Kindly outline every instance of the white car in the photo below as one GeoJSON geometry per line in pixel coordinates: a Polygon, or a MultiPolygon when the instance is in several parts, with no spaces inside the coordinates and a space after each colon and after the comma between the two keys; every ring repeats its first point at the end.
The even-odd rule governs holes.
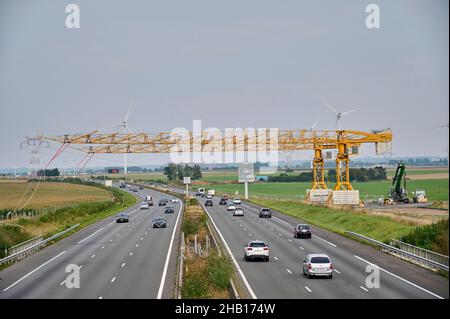
{"type": "Polygon", "coordinates": [[[333,265],[330,258],[325,254],[308,254],[303,264],[303,275],[309,278],[315,276],[325,276],[331,279],[333,271],[333,265]]]}
{"type": "Polygon", "coordinates": [[[269,260],[269,248],[267,244],[266,243],[259,240],[252,240],[247,243],[244,247],[244,258],[247,262],[251,259],[263,259],[268,262],[269,260]]]}
{"type": "Polygon", "coordinates": [[[149,203],[147,202],[143,202],[142,204],[141,202],[140,208],[141,210],[145,209],[149,209],[149,203]]]}
{"type": "Polygon", "coordinates": [[[233,212],[233,216],[244,216],[244,210],[241,208],[236,208],[233,212]]]}
{"type": "Polygon", "coordinates": [[[171,203],[178,203],[181,201],[178,199],[171,199],[171,203]]]}
{"type": "Polygon", "coordinates": [[[234,198],[233,201],[234,204],[239,205],[241,204],[241,200],[238,198],[234,198]]]}
{"type": "Polygon", "coordinates": [[[231,204],[229,206],[228,204],[227,211],[234,211],[236,208],[236,206],[231,204]]]}

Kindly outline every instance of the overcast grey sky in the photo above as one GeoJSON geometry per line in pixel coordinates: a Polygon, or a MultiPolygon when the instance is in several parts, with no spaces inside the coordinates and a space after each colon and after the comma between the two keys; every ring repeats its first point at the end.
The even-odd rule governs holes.
{"type": "MultiPolygon", "coordinates": [[[[448,122],[449,84],[448,0],[348,1],[260,1],[221,1],[199,0],[191,1],[0,0],[0,167],[28,166],[28,152],[18,149],[21,138],[39,133],[50,135],[88,131],[119,124],[132,103],[129,125],[132,129],[152,132],[169,131],[177,127],[192,128],[192,119],[200,119],[205,127],[277,127],[281,129],[309,128],[316,119],[321,118],[316,129],[333,129],[335,125],[332,114],[320,101],[321,96],[339,110],[361,109],[343,119],[342,128],[365,130],[390,127],[394,135],[394,155],[443,155],[448,142],[446,130],[435,128],[448,122]],[[65,28],[65,6],[70,3],[78,4],[81,11],[81,29],[65,28]],[[381,6],[380,29],[367,29],[365,25],[365,8],[371,2],[381,6]]],[[[151,164],[165,162],[168,157],[153,155],[130,155],[131,164],[151,164]]],[[[109,165],[122,162],[119,156],[103,155],[93,159],[92,165],[109,165]]],[[[63,159],[70,164],[82,156],[66,153],[63,159]]],[[[374,147],[363,148],[363,155],[374,155],[374,147]]],[[[43,161],[54,151],[53,147],[43,153],[43,161]]]]}

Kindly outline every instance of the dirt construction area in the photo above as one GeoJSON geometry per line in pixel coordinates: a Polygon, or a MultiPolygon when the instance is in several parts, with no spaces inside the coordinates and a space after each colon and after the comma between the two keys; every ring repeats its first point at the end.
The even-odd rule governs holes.
{"type": "Polygon", "coordinates": [[[396,220],[410,223],[411,225],[415,225],[417,226],[430,224],[435,223],[441,220],[449,219],[449,211],[447,210],[428,208],[417,207],[406,205],[394,205],[388,207],[384,206],[380,207],[374,206],[357,209],[367,212],[365,213],[381,216],[385,216],[396,220]]]}

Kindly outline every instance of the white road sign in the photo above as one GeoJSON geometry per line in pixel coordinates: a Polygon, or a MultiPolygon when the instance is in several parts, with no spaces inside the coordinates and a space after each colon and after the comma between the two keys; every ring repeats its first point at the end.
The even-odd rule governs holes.
{"type": "Polygon", "coordinates": [[[254,168],[253,163],[240,163],[238,167],[238,178],[240,183],[245,182],[254,182],[255,180],[254,168]]]}

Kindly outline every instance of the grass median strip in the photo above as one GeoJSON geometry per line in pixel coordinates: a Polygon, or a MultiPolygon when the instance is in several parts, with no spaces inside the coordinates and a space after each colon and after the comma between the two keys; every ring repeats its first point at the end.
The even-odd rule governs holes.
{"type": "Polygon", "coordinates": [[[208,230],[206,223],[207,218],[202,208],[198,203],[196,199],[191,199],[187,201],[183,219],[182,230],[185,236],[185,242],[186,246],[185,253],[183,285],[181,292],[183,298],[188,299],[211,298],[230,298],[229,290],[230,280],[233,270],[232,264],[228,257],[218,254],[217,249],[210,244],[211,235],[208,230]]]}

